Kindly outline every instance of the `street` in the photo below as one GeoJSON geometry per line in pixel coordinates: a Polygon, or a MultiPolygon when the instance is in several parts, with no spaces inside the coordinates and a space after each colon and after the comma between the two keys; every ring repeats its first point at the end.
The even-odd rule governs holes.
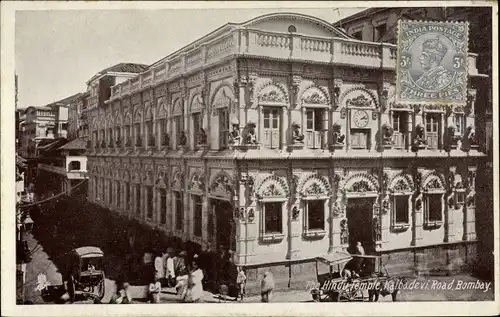
{"type": "MultiPolygon", "coordinates": [[[[25,289],[25,300],[35,304],[41,304],[45,303],[40,295],[40,291],[36,291],[38,273],[46,274],[48,280],[53,286],[62,284],[60,268],[64,267],[68,252],[77,247],[90,245],[99,247],[104,251],[105,257],[104,267],[106,276],[105,285],[105,294],[102,302],[107,304],[116,290],[115,281],[120,280],[130,279],[135,268],[129,258],[132,254],[140,253],[147,248],[146,243],[147,239],[155,240],[155,236],[144,233],[138,234],[137,245],[143,245],[143,248],[135,248],[132,252],[128,245],[127,232],[127,221],[111,214],[104,210],[81,202],[62,199],[57,203],[55,210],[50,209],[44,210],[38,215],[33,215],[35,222],[35,226],[31,233],[26,233],[25,238],[32,253],[32,259],[27,265],[25,289]]],[[[441,283],[452,283],[476,282],[476,278],[464,274],[460,275],[419,278],[419,281],[429,281],[428,289],[404,289],[399,292],[397,301],[477,301],[493,299],[493,284],[486,291],[475,289],[440,289],[432,287],[433,283],[437,285],[441,283]]],[[[310,291],[305,290],[276,291],[272,297],[272,302],[307,302],[312,301],[310,291]]],[[[162,289],[161,303],[177,302],[178,298],[174,289],[162,289]]],[[[149,282],[136,283],[132,288],[133,297],[140,300],[146,292],[145,286],[149,282]]],[[[202,302],[219,302],[221,301],[206,291],[202,302]]],[[[245,298],[244,302],[260,302],[260,296],[250,296],[245,298]]],[[[391,296],[380,296],[379,301],[391,301],[391,296]]]]}

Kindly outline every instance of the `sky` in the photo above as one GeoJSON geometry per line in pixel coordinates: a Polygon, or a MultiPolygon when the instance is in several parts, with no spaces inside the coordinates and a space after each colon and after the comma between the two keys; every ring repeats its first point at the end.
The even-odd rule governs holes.
{"type": "Polygon", "coordinates": [[[286,11],[312,15],[332,23],[363,9],[361,8],[341,8],[337,10],[332,7],[315,9],[303,8],[229,9],[186,9],[124,10],[67,10],[17,11],[15,19],[15,66],[18,77],[18,109],[30,106],[42,106],[86,90],[87,80],[101,70],[121,62],[141,63],[149,65],[229,22],[241,23],[263,14],[286,11]]]}

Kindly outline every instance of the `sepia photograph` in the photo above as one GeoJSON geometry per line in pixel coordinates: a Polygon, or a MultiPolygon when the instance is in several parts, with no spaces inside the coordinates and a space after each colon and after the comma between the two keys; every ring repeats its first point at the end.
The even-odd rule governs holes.
{"type": "Polygon", "coordinates": [[[498,314],[498,188],[498,122],[498,61],[498,4],[478,1],[470,2],[372,2],[196,2],[24,2],[2,2],[2,304],[10,316],[37,314],[142,316],[151,315],[310,315],[353,314],[418,315],[461,314],[498,314]],[[450,310],[423,309],[450,303],[450,310]],[[368,305],[376,301],[383,311],[368,305]],[[130,304],[122,309],[110,304],[130,304]]]}

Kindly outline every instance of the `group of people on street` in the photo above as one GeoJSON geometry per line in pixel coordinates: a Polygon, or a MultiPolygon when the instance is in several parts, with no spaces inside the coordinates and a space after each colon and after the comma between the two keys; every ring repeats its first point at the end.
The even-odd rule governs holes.
{"type": "MultiPolygon", "coordinates": [[[[189,257],[186,251],[175,252],[173,248],[168,247],[165,251],[156,252],[152,257],[144,255],[144,262],[153,270],[146,275],[151,277],[147,290],[147,303],[160,303],[162,288],[174,288],[180,302],[195,303],[202,301],[205,289],[225,297],[228,295],[236,300],[243,301],[247,279],[245,271],[234,263],[231,251],[226,250],[220,246],[218,251],[212,254],[206,253],[195,254],[189,257]]],[[[132,301],[129,289],[130,285],[125,282],[118,282],[116,294],[111,299],[110,304],[126,304],[132,301]]],[[[268,302],[275,287],[274,278],[270,272],[265,272],[261,284],[261,302],[268,302]]]]}

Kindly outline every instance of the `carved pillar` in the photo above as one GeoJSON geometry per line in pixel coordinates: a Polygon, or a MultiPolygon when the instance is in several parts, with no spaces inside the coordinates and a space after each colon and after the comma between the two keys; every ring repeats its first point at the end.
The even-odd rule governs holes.
{"type": "Polygon", "coordinates": [[[334,199],[332,211],[334,217],[332,223],[331,239],[334,241],[334,248],[347,249],[349,241],[348,236],[348,232],[346,214],[346,202],[344,198],[344,179],[346,175],[346,171],[341,168],[334,168],[334,186],[332,187],[334,194],[334,199]],[[342,232],[343,222],[345,226],[345,232],[342,232]],[[335,245],[335,241],[338,241],[338,245],[335,245]]]}
{"type": "Polygon", "coordinates": [[[245,92],[247,84],[247,78],[242,77],[238,82],[235,82],[235,92],[237,92],[235,97],[237,98],[237,107],[238,111],[237,116],[240,126],[244,125],[247,121],[246,116],[246,103],[247,97],[245,92]]]}
{"type": "Polygon", "coordinates": [[[328,236],[329,242],[328,249],[328,253],[333,253],[334,251],[334,205],[336,197],[336,193],[338,184],[338,177],[332,167],[332,164],[329,164],[329,169],[328,171],[329,175],[329,179],[331,190],[329,194],[330,197],[329,202],[328,211],[329,209],[328,218],[328,236]]]}
{"type": "Polygon", "coordinates": [[[475,187],[476,179],[476,171],[477,173],[476,167],[468,167],[468,183],[469,193],[466,200],[465,204],[467,205],[466,209],[466,213],[464,215],[464,224],[465,222],[464,230],[464,234],[465,240],[476,240],[476,228],[475,213],[476,203],[475,205],[476,193],[475,187]]]}
{"type": "Polygon", "coordinates": [[[379,221],[381,234],[380,247],[382,247],[389,242],[390,229],[391,223],[391,219],[390,200],[389,185],[390,177],[389,177],[391,170],[390,168],[383,168],[380,176],[381,180],[381,191],[379,201],[379,214],[373,217],[379,216],[379,221]]]}
{"type": "MultiPolygon", "coordinates": [[[[288,133],[284,134],[283,143],[284,143],[284,147],[289,144],[293,144],[292,137],[292,129],[290,128],[292,124],[292,112],[297,106],[300,101],[298,96],[300,85],[302,78],[301,76],[293,75],[289,80],[289,96],[290,104],[287,108],[287,121],[283,120],[286,124],[288,128],[288,133]]],[[[305,126],[301,125],[302,133],[305,126]]]]}
{"type": "Polygon", "coordinates": [[[422,171],[416,168],[412,168],[412,172],[415,186],[414,191],[412,202],[413,209],[412,230],[412,241],[411,245],[416,246],[420,245],[423,235],[423,199],[422,190],[423,192],[422,183],[422,171]]]}
{"type": "MultiPolygon", "coordinates": [[[[245,199],[242,198],[245,196],[245,190],[247,178],[245,181],[236,181],[237,186],[236,193],[239,197],[238,201],[235,201],[235,205],[238,209],[238,219],[235,219],[235,230],[236,252],[235,252],[237,264],[243,263],[243,259],[246,252],[245,250],[246,238],[246,234],[247,210],[246,205],[248,205],[245,199]]],[[[236,177],[239,177],[239,170],[236,177]]]]}
{"type": "Polygon", "coordinates": [[[410,150],[411,146],[413,131],[413,111],[411,112],[407,112],[406,118],[407,118],[407,130],[405,138],[406,139],[405,144],[405,150],[408,151],[410,150]]]}
{"type": "Polygon", "coordinates": [[[190,133],[196,133],[196,131],[192,131],[190,125],[190,120],[188,113],[189,113],[188,96],[188,89],[184,82],[181,85],[181,100],[183,107],[182,117],[183,125],[183,130],[185,133],[187,140],[186,145],[189,146],[191,142],[192,138],[192,134],[190,133]]]}
{"type": "Polygon", "coordinates": [[[186,161],[183,162],[184,168],[182,174],[183,202],[183,215],[184,213],[183,219],[184,219],[182,236],[184,241],[190,240],[190,238],[192,235],[192,219],[191,215],[193,214],[193,206],[191,196],[188,191],[189,179],[188,180],[189,174],[189,170],[185,167],[186,161]]]}
{"type": "Polygon", "coordinates": [[[294,259],[300,257],[300,249],[297,248],[297,243],[299,242],[301,235],[301,229],[298,214],[299,207],[296,200],[297,195],[298,177],[293,174],[293,170],[292,163],[289,163],[288,167],[287,176],[289,180],[290,185],[290,191],[287,203],[286,202],[287,214],[287,228],[288,238],[287,259],[294,259]]]}
{"type": "Polygon", "coordinates": [[[455,234],[454,231],[454,210],[455,212],[454,203],[455,176],[456,170],[456,166],[448,166],[446,170],[447,187],[447,191],[445,195],[445,202],[444,211],[445,215],[444,228],[445,233],[444,242],[453,242],[455,234]]]}
{"type": "MultiPolygon", "coordinates": [[[[290,110],[288,106],[288,110],[282,112],[283,115],[282,122],[286,124],[281,124],[280,128],[281,142],[281,149],[286,149],[288,140],[288,137],[287,128],[291,126],[289,114],[290,110]]],[[[259,126],[259,130],[263,130],[260,128],[259,126]]]]}
{"type": "Polygon", "coordinates": [[[209,212],[209,200],[207,196],[206,191],[205,193],[202,197],[201,195],[202,201],[202,234],[201,238],[202,242],[202,249],[207,251],[210,246],[209,241],[208,229],[207,231],[208,225],[207,227],[209,212]]]}

